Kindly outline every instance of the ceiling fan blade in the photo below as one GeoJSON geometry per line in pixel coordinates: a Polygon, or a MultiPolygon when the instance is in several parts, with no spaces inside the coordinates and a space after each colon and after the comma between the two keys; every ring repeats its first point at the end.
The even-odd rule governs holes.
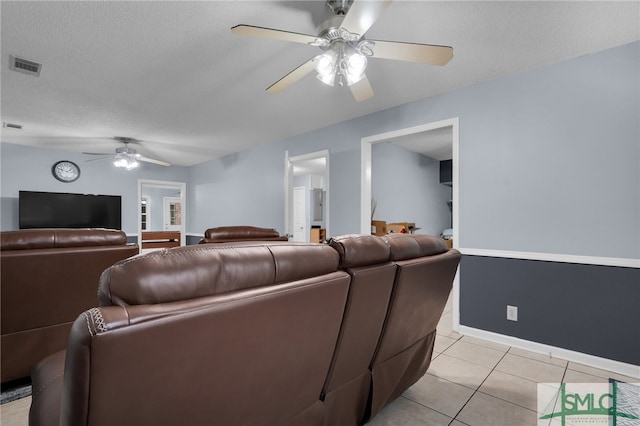
{"type": "Polygon", "coordinates": [[[102,160],[112,158],[115,156],[108,154],[88,154],[91,155],[103,155],[102,157],[98,158],[94,158],[85,160],[85,162],[89,162],[102,160]]]}
{"type": "Polygon", "coordinates": [[[82,154],[89,155],[98,155],[105,156],[114,155],[111,153],[100,153],[86,152],[82,152],[82,154]]]}
{"type": "Polygon", "coordinates": [[[304,34],[280,30],[248,25],[237,25],[231,28],[232,33],[236,34],[259,37],[306,44],[313,45],[318,45],[318,43],[322,43],[322,40],[315,36],[304,34]]]}
{"type": "Polygon", "coordinates": [[[380,16],[387,7],[391,4],[393,0],[354,0],[353,4],[350,7],[340,27],[345,29],[351,33],[363,36],[366,32],[380,16]]]}
{"type": "Polygon", "coordinates": [[[282,91],[286,89],[298,81],[314,69],[315,65],[312,58],[298,67],[276,82],[267,88],[266,91],[270,93],[277,93],[282,91]]]}
{"type": "Polygon", "coordinates": [[[374,46],[372,49],[374,58],[380,58],[415,62],[442,66],[447,64],[453,57],[453,48],[448,46],[444,46],[414,43],[388,41],[368,40],[373,42],[374,46]]]}
{"type": "Polygon", "coordinates": [[[171,165],[170,163],[163,161],[150,158],[140,155],[136,158],[141,161],[155,164],[167,167],[171,165]]]}
{"type": "Polygon", "coordinates": [[[352,94],[357,102],[361,102],[369,99],[374,96],[374,93],[371,85],[366,75],[359,81],[349,86],[351,90],[352,94]]]}

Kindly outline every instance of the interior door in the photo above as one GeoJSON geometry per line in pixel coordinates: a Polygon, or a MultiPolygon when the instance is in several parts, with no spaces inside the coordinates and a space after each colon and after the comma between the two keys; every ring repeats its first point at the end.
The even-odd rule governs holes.
{"type": "Polygon", "coordinates": [[[180,231],[182,224],[182,207],[181,198],[177,197],[163,197],[164,209],[164,231],[180,231]]]}
{"type": "Polygon", "coordinates": [[[309,242],[308,237],[309,237],[306,225],[306,218],[307,214],[306,209],[306,192],[305,187],[295,187],[293,191],[293,241],[304,242],[309,242]]]}

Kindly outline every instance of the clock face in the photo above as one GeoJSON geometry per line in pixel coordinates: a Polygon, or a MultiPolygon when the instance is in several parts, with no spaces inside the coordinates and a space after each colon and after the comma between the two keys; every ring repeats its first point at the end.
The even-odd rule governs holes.
{"type": "Polygon", "coordinates": [[[80,170],[78,166],[74,163],[70,161],[62,160],[64,161],[59,161],[52,166],[52,172],[55,178],[62,182],[72,182],[78,179],[80,174],[80,170]]]}

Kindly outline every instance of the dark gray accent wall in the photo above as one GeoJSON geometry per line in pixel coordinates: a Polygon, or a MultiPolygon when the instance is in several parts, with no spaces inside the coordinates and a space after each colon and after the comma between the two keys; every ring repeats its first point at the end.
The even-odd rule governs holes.
{"type": "Polygon", "coordinates": [[[460,321],[462,325],[627,363],[640,365],[640,310],[638,306],[640,299],[640,269],[632,268],[475,256],[464,255],[462,259],[460,269],[460,321]],[[506,305],[518,306],[518,322],[506,320],[506,305]]]}
{"type": "Polygon", "coordinates": [[[202,236],[190,235],[186,235],[186,245],[194,245],[199,244],[199,241],[204,237],[202,236]]]}

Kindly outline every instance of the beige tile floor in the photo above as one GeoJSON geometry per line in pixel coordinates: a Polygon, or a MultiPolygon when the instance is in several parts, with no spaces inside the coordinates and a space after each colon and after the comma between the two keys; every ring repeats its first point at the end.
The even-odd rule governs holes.
{"type": "Polygon", "coordinates": [[[606,382],[611,378],[627,382],[638,383],[637,379],[543,355],[458,334],[452,330],[451,306],[449,302],[440,322],[433,358],[427,374],[366,425],[371,426],[447,426],[537,426],[537,383],[589,383],[606,382]]]}
{"type": "MultiPolygon", "coordinates": [[[[524,426],[537,426],[537,383],[576,382],[580,383],[607,382],[609,377],[628,382],[639,382],[636,379],[555,358],[458,334],[452,330],[451,308],[449,303],[440,322],[433,361],[426,375],[369,422],[368,426],[524,426]]],[[[0,406],[0,426],[26,426],[28,422],[28,411],[31,398],[26,398],[0,406]]]]}

